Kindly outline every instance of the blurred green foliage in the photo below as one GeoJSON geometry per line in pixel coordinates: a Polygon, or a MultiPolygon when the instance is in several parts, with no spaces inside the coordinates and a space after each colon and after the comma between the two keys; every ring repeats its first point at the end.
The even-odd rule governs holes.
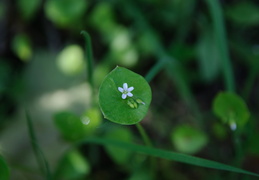
{"type": "Polygon", "coordinates": [[[8,167],[6,162],[5,161],[1,155],[0,157],[0,172],[1,176],[0,179],[3,180],[8,180],[10,177],[10,171],[8,167]]]}
{"type": "MultiPolygon", "coordinates": [[[[118,65],[129,69],[145,77],[150,83],[152,91],[152,102],[146,117],[142,122],[155,147],[198,155],[243,168],[258,173],[259,159],[258,137],[259,79],[259,1],[252,1],[174,0],[170,1],[148,0],[107,0],[44,0],[6,0],[0,2],[0,149],[9,165],[11,179],[39,179],[40,174],[32,159],[28,137],[24,130],[24,114],[20,112],[26,107],[31,110],[39,141],[56,179],[151,179],[155,179],[148,165],[151,160],[143,156],[133,157],[131,152],[109,146],[82,145],[74,150],[63,152],[66,147],[91,136],[107,137],[128,142],[141,143],[141,139],[135,128],[131,126],[124,127],[116,126],[102,118],[98,105],[98,89],[106,75],[118,65]],[[85,80],[89,77],[84,39],[80,33],[83,29],[91,35],[94,60],[93,76],[94,86],[85,80]],[[233,120],[237,125],[233,131],[233,120]]],[[[159,159],[155,171],[161,179],[209,179],[224,179],[226,174],[218,171],[207,171],[159,159]]],[[[227,174],[228,180],[234,177],[227,174]]],[[[239,175],[234,179],[243,179],[239,175]]],[[[251,177],[243,177],[247,179],[254,179],[251,177]]]]}
{"type": "Polygon", "coordinates": [[[208,142],[208,137],[201,131],[190,126],[186,125],[181,125],[172,131],[171,138],[172,142],[177,150],[185,153],[192,154],[196,153],[202,149],[208,142]]]}

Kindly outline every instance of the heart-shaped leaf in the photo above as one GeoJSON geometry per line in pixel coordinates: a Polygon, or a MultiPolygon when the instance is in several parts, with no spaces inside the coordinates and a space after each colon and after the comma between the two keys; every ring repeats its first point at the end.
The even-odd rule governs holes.
{"type": "Polygon", "coordinates": [[[107,75],[102,84],[99,91],[99,101],[100,107],[105,118],[113,122],[120,124],[128,125],[135,124],[142,120],[145,116],[148,110],[152,97],[151,89],[149,85],[145,79],[141,76],[125,68],[117,67],[107,75]]]}

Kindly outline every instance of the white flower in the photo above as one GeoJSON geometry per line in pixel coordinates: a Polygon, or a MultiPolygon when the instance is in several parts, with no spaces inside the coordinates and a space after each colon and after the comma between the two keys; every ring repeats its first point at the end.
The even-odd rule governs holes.
{"type": "Polygon", "coordinates": [[[128,85],[129,84],[125,83],[123,85],[123,89],[122,87],[118,87],[118,89],[122,94],[122,99],[126,99],[127,96],[131,97],[134,95],[130,92],[135,89],[133,88],[135,87],[129,87],[128,89],[128,85]]]}

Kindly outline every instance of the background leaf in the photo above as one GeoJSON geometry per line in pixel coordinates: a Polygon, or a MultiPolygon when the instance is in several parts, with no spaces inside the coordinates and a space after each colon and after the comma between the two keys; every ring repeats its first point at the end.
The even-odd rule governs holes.
{"type": "Polygon", "coordinates": [[[220,92],[215,98],[213,102],[213,110],[216,115],[225,123],[231,124],[232,122],[236,123],[238,128],[242,128],[247,122],[249,118],[250,114],[248,109],[245,103],[242,99],[242,98],[235,94],[236,93],[224,92],[220,92]]]}
{"type": "Polygon", "coordinates": [[[208,138],[205,133],[188,125],[181,125],[177,127],[172,131],[171,138],[172,142],[177,150],[181,152],[186,153],[192,154],[196,153],[204,147],[208,141],[208,138]]]}

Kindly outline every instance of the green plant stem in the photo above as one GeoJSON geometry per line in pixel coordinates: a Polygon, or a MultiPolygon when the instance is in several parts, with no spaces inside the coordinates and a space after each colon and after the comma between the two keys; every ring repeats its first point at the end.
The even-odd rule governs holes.
{"type": "Polygon", "coordinates": [[[28,111],[24,112],[26,113],[27,124],[30,138],[32,147],[40,169],[43,174],[44,175],[46,180],[51,180],[51,174],[49,168],[48,163],[42,151],[37,142],[37,141],[34,130],[32,122],[29,115],[28,111]]]}
{"type": "MultiPolygon", "coordinates": [[[[151,148],[152,146],[153,148],[153,146],[150,139],[145,130],[140,123],[137,123],[136,126],[143,140],[146,145],[147,146],[151,148]]],[[[155,180],[156,174],[156,163],[157,163],[155,158],[153,157],[151,157],[150,160],[150,167],[152,171],[153,174],[152,174],[155,180]]]]}
{"type": "Polygon", "coordinates": [[[227,43],[227,39],[226,35],[225,26],[223,20],[223,16],[222,9],[220,5],[220,1],[216,0],[205,0],[208,6],[209,7],[213,22],[214,29],[214,33],[217,41],[217,45],[221,56],[220,56],[222,61],[223,69],[224,80],[225,86],[228,91],[234,92],[235,90],[235,85],[233,71],[230,59],[229,54],[227,43]]]}
{"type": "Polygon", "coordinates": [[[137,123],[136,126],[144,142],[148,147],[152,147],[152,145],[151,141],[146,132],[140,123],[137,123]]]}
{"type": "Polygon", "coordinates": [[[149,82],[152,80],[153,80],[153,79],[164,67],[166,63],[165,62],[162,58],[161,60],[157,61],[155,65],[151,68],[145,77],[146,81],[149,82]]]}
{"type": "Polygon", "coordinates": [[[251,92],[255,81],[258,76],[258,68],[251,68],[251,69],[245,83],[244,88],[242,94],[245,100],[248,100],[249,98],[249,96],[251,92]]]}
{"type": "Polygon", "coordinates": [[[86,48],[87,64],[87,70],[88,80],[90,84],[92,89],[94,88],[93,73],[93,56],[92,51],[91,38],[89,34],[85,31],[81,31],[81,33],[84,37],[86,42],[86,48]]]}

